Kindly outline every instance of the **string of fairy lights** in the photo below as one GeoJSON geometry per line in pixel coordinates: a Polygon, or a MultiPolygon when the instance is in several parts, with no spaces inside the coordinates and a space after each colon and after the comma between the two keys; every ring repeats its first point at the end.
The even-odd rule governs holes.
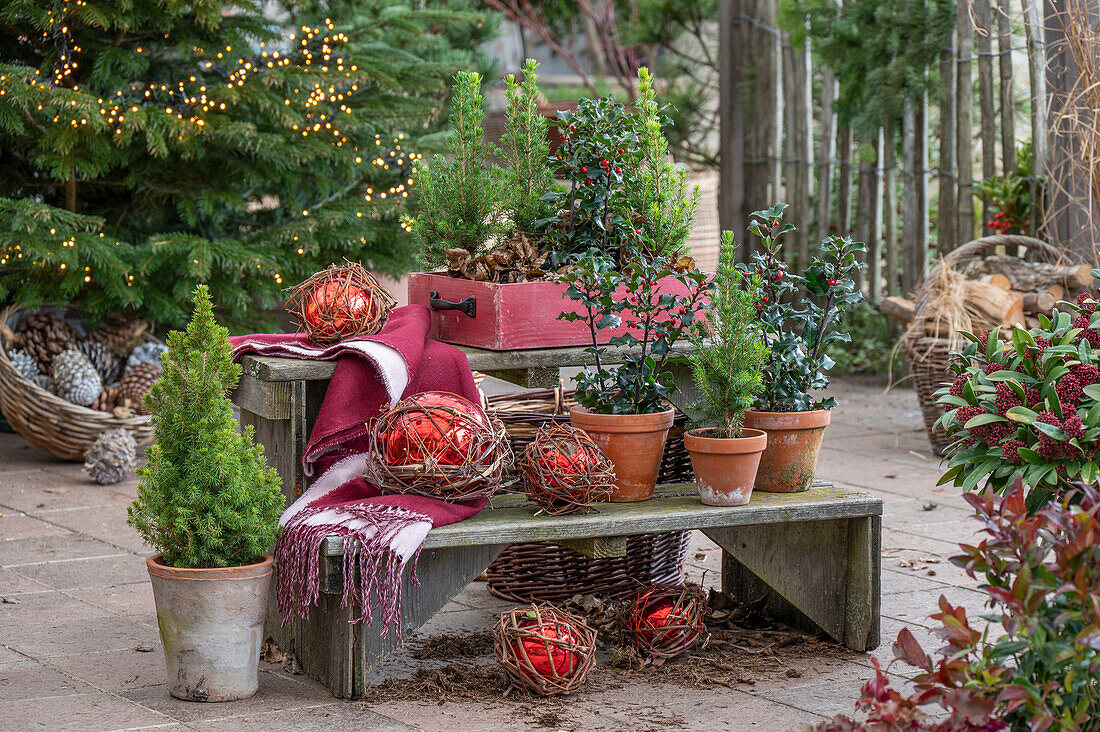
{"type": "MultiPolygon", "coordinates": [[[[165,115],[175,118],[180,125],[177,138],[200,133],[207,123],[206,115],[225,111],[233,105],[233,98],[220,91],[237,90],[262,73],[292,66],[299,70],[324,74],[296,88],[282,100],[284,106],[300,110],[302,122],[290,122],[289,128],[307,138],[314,135],[340,149],[347,145],[356,166],[368,165],[382,171],[394,171],[394,183],[385,189],[363,188],[363,202],[407,198],[414,179],[407,172],[423,155],[405,149],[405,134],[384,137],[375,133],[370,149],[361,149],[344,132],[339,121],[355,115],[349,99],[361,89],[354,77],[359,67],[343,57],[350,37],[339,31],[329,18],[320,26],[301,26],[297,31],[283,35],[279,43],[262,42],[248,53],[235,52],[231,45],[213,49],[191,46],[201,72],[170,83],[134,84],[98,99],[98,114],[117,138],[125,133],[128,115],[163,108],[165,115]],[[332,77],[343,74],[342,84],[332,77]]],[[[42,39],[53,42],[57,58],[48,80],[30,82],[44,89],[51,85],[81,91],[72,78],[80,67],[79,56],[83,49],[74,39],[69,22],[70,10],[87,6],[87,0],[54,0],[42,39]]],[[[57,109],[52,122],[77,128],[89,125],[88,117],[69,113],[78,103],[71,100],[68,106],[57,109]]],[[[0,255],[0,266],[23,255],[19,246],[0,255]]],[[[378,212],[355,211],[356,218],[378,218],[378,212]]],[[[77,246],[75,236],[60,242],[63,249],[77,246]]],[[[144,56],[153,53],[148,47],[136,46],[133,51],[144,56]]],[[[7,77],[0,74],[0,96],[5,96],[7,77]]],[[[84,282],[92,282],[92,272],[85,266],[84,282]]],[[[282,276],[277,272],[271,273],[277,284],[282,284],[282,276]]],[[[305,246],[296,246],[297,255],[306,255],[305,246]]],[[[401,230],[410,231],[406,220],[400,221],[401,230]]],[[[302,218],[311,216],[309,208],[300,211],[302,218]]],[[[133,275],[127,275],[127,286],[133,286],[133,275]]]]}

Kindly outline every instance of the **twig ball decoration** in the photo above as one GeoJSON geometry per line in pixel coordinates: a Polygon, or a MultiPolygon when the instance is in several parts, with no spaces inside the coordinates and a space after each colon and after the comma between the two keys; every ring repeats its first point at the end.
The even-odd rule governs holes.
{"type": "Polygon", "coordinates": [[[479,406],[461,396],[447,392],[431,391],[412,395],[385,412],[375,421],[370,436],[367,478],[384,491],[425,495],[449,501],[460,501],[492,495],[505,485],[504,474],[511,466],[513,458],[503,423],[490,416],[479,406]]]}
{"type": "Polygon", "coordinates": [[[494,629],[494,647],[498,660],[514,683],[538,695],[549,696],[572,693],[582,686],[595,664],[596,631],[581,618],[544,602],[503,612],[499,622],[494,629]]]}
{"type": "Polygon", "coordinates": [[[543,512],[553,515],[560,515],[584,509],[596,501],[609,500],[615,479],[613,464],[585,432],[567,424],[551,423],[539,428],[534,439],[520,456],[519,467],[527,497],[542,507],[543,512]]]}
{"type": "Polygon", "coordinates": [[[669,659],[688,651],[706,638],[706,599],[701,589],[695,586],[677,587],[653,587],[639,591],[628,600],[621,617],[622,626],[630,642],[641,654],[650,658],[669,659]]]}
{"type": "Polygon", "coordinates": [[[297,318],[298,325],[313,342],[324,345],[346,338],[377,333],[385,323],[396,302],[394,298],[378,282],[375,277],[358,263],[348,262],[342,265],[333,265],[317,273],[294,288],[288,300],[287,310],[297,318]]]}

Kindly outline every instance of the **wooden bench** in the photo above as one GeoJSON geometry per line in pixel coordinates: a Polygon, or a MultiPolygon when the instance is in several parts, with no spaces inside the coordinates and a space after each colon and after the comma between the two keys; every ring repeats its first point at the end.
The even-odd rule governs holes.
{"type": "MultiPolygon", "coordinates": [[[[404,637],[408,637],[479,575],[509,543],[550,540],[591,556],[622,556],[627,535],[699,529],[722,548],[722,587],[736,597],[752,601],[766,597],[769,611],[799,627],[820,631],[855,651],[873,650],[879,643],[881,499],[817,481],[809,491],[796,494],[755,493],[748,506],[725,508],[703,506],[693,483],[660,487],[654,500],[632,504],[600,504],[596,512],[555,517],[539,515],[518,496],[496,496],[486,510],[465,521],[430,531],[418,563],[419,588],[404,578],[402,620],[404,637]]],[[[322,594],[308,621],[294,617],[285,628],[271,598],[265,631],[284,650],[294,653],[306,674],[326,685],[336,697],[357,698],[364,693],[367,675],[392,653],[398,640],[391,634],[381,638],[378,628],[350,623],[355,610],[339,607],[343,578],[341,538],[332,536],[324,543],[322,594]]],[[[291,500],[306,486],[299,466],[301,453],[332,371],[331,364],[267,358],[245,358],[245,376],[235,396],[243,423],[256,425],[258,438],[284,481],[284,490],[291,500]]],[[[506,368],[527,372],[522,380],[533,386],[582,356],[571,349],[497,353],[465,348],[474,369],[493,372],[506,368]]]]}

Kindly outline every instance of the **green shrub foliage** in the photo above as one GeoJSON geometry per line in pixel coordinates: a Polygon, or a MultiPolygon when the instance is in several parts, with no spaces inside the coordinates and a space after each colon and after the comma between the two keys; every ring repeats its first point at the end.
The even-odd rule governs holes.
{"type": "Polygon", "coordinates": [[[204,285],[195,288],[193,317],[185,332],[173,331],[168,337],[168,352],[162,356],[163,374],[145,397],[155,435],[155,443],[147,449],[148,464],[141,470],[138,497],[128,509],[129,522],[162,556],[168,566],[187,568],[210,568],[247,565],[258,561],[270,548],[278,534],[277,521],[284,504],[279,477],[266,463],[262,446],[254,444],[251,425],[238,432],[228,393],[237,386],[242,369],[233,363],[227,330],[214,321],[210,294],[204,285]]]}
{"type": "Polygon", "coordinates": [[[515,232],[534,232],[534,222],[547,218],[552,213],[552,205],[544,197],[554,184],[553,172],[549,164],[548,120],[539,109],[538,62],[528,58],[524,66],[524,78],[521,84],[512,74],[505,79],[508,104],[506,115],[507,129],[501,141],[501,154],[506,164],[510,197],[510,225],[515,232]]]}
{"type": "Polygon", "coordinates": [[[207,282],[225,323],[238,330],[260,325],[265,307],[278,307],[285,287],[346,256],[393,275],[407,270],[416,260],[408,233],[401,229],[413,162],[431,146],[449,76],[475,59],[468,50],[491,24],[461,0],[409,3],[404,0],[243,0],[38,2],[19,0],[0,2],[0,296],[33,307],[44,300],[75,304],[94,315],[133,310],[174,328],[186,321],[193,285],[207,282]]]}
{"type": "Polygon", "coordinates": [[[739,436],[745,412],[751,407],[762,386],[762,368],[768,354],[759,325],[756,320],[762,285],[760,275],[744,276],[736,269],[735,250],[732,232],[723,232],[719,263],[712,288],[710,305],[689,332],[695,349],[690,358],[694,379],[702,397],[693,405],[701,422],[714,425],[716,436],[722,438],[734,438],[739,436]]]}
{"type": "Polygon", "coordinates": [[[415,170],[415,180],[420,189],[421,205],[419,214],[411,226],[422,248],[421,255],[425,264],[433,267],[446,264],[445,252],[450,249],[462,249],[474,256],[482,255],[490,249],[502,230],[502,207],[507,180],[502,169],[490,164],[489,157],[494,151],[493,146],[485,141],[482,123],[484,118],[481,74],[461,72],[455,78],[450,121],[453,128],[449,139],[451,151],[450,159],[436,154],[430,166],[422,165],[415,170]]]}

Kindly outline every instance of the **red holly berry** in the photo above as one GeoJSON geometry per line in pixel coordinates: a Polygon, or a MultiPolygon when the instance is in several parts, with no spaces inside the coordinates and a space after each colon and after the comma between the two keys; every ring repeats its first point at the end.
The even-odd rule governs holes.
{"type": "Polygon", "coordinates": [[[583,173],[587,173],[588,172],[588,168],[586,166],[582,166],[581,168],[581,172],[583,173]]]}
{"type": "Polygon", "coordinates": [[[765,297],[762,297],[762,302],[767,303],[769,300],[767,296],[763,296],[765,297]]]}
{"type": "Polygon", "coordinates": [[[780,280],[783,279],[784,274],[782,270],[779,270],[776,275],[776,279],[780,280]]]}
{"type": "Polygon", "coordinates": [[[600,163],[600,165],[604,167],[608,167],[609,163],[607,160],[601,160],[600,163]]]}
{"type": "Polygon", "coordinates": [[[621,154],[625,152],[625,149],[623,148],[619,148],[618,147],[617,152],[621,154]]]}
{"type": "Polygon", "coordinates": [[[620,173],[621,175],[622,169],[621,167],[616,167],[615,170],[616,173],[620,173]]]}
{"type": "Polygon", "coordinates": [[[836,282],[834,279],[828,279],[827,282],[828,286],[835,286],[836,282]]]}
{"type": "Polygon", "coordinates": [[[575,125],[570,125],[569,129],[572,131],[576,131],[576,129],[577,129],[575,125]]]}

